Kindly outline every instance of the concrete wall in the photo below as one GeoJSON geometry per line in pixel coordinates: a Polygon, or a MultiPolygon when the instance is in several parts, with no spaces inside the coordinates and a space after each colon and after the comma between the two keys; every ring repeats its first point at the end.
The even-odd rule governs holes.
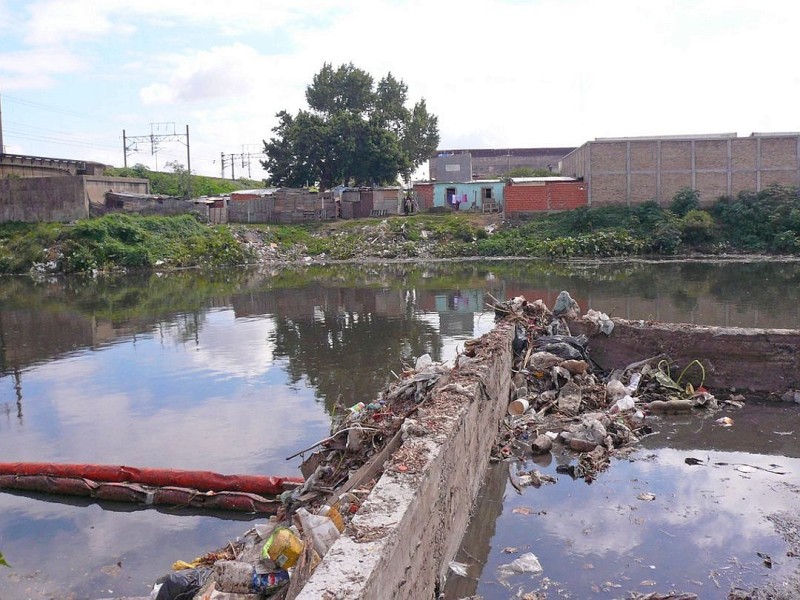
{"type": "Polygon", "coordinates": [[[23,178],[34,177],[46,177],[76,175],[83,175],[102,176],[106,166],[95,162],[20,155],[0,154],[0,178],[9,177],[19,177],[23,178]]]}
{"type": "Polygon", "coordinates": [[[480,489],[497,429],[507,410],[510,385],[512,328],[505,322],[482,338],[475,362],[455,376],[473,397],[440,388],[419,412],[417,421],[433,429],[423,436],[407,436],[395,456],[405,453],[423,455],[427,462],[418,472],[397,472],[388,467],[346,531],[331,548],[297,598],[303,600],[318,600],[322,598],[352,598],[381,600],[419,598],[433,598],[438,583],[443,585],[450,560],[455,556],[470,516],[470,510],[480,489]]]}
{"type": "Polygon", "coordinates": [[[452,182],[467,182],[472,180],[472,158],[470,152],[458,152],[451,154],[444,154],[433,157],[429,159],[429,176],[431,181],[452,182]]]}
{"type": "Polygon", "coordinates": [[[636,205],[652,199],[665,207],[681,188],[688,187],[699,191],[702,205],[709,206],[721,195],[735,195],[741,191],[759,191],[771,184],[800,186],[800,134],[758,134],[740,138],[733,134],[703,136],[603,139],[589,142],[561,160],[562,175],[583,177],[589,186],[589,204],[593,206],[616,204],[636,205]]]}
{"type": "Polygon", "coordinates": [[[632,362],[664,354],[677,364],[684,367],[694,360],[699,360],[704,366],[706,374],[705,387],[746,390],[763,394],[780,394],[790,389],[800,389],[800,354],[796,351],[800,346],[800,330],[726,328],[614,319],[615,326],[611,335],[598,334],[593,324],[579,321],[569,325],[573,335],[584,333],[590,335],[589,354],[602,368],[622,368],[632,362]]]}
{"type": "MultiPolygon", "coordinates": [[[[447,393],[447,386],[438,389],[418,414],[417,420],[437,433],[406,437],[394,457],[423,455],[426,463],[416,472],[396,472],[390,457],[385,471],[344,534],[337,540],[297,598],[304,600],[324,598],[394,599],[433,598],[438,583],[445,581],[449,561],[455,556],[467,524],[467,517],[486,470],[490,450],[507,408],[512,361],[510,345],[513,333],[511,323],[505,322],[481,338],[475,362],[462,367],[450,376],[475,396],[447,393]],[[441,406],[449,406],[443,418],[441,406]]],[[[681,366],[700,359],[706,369],[706,386],[721,389],[733,388],[780,395],[783,391],[800,388],[800,331],[707,327],[614,319],[615,328],[610,337],[598,332],[595,324],[581,320],[569,322],[572,333],[590,335],[589,353],[602,368],[622,368],[631,363],[664,353],[681,366]]]]}
{"type": "Polygon", "coordinates": [[[145,179],[93,176],[64,176],[50,177],[10,178],[0,180],[0,222],[11,221],[38,222],[66,222],[89,217],[89,202],[105,207],[105,193],[109,191],[124,193],[145,194],[149,193],[149,181],[145,179]]]}
{"type": "Polygon", "coordinates": [[[106,177],[104,176],[85,176],[84,181],[85,191],[90,202],[98,204],[105,204],[105,193],[111,191],[118,193],[123,193],[140,194],[145,195],[150,193],[150,184],[148,179],[139,178],[106,177]]]}
{"type": "Polygon", "coordinates": [[[429,176],[431,181],[446,182],[466,182],[476,178],[489,179],[507,175],[515,168],[549,169],[554,173],[558,171],[560,160],[575,149],[571,147],[553,147],[550,148],[468,149],[439,150],[437,154],[429,159],[429,176]],[[447,170],[446,165],[451,165],[451,171],[447,170]]]}
{"type": "Polygon", "coordinates": [[[77,176],[7,179],[0,180],[0,222],[18,221],[27,222],[68,222],[88,217],[89,203],[86,195],[83,177],[77,176]]]}

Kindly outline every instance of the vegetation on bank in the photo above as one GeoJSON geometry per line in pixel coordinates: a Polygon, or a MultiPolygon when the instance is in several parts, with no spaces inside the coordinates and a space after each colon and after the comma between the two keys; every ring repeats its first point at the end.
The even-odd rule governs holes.
{"type": "Polygon", "coordinates": [[[175,268],[205,265],[216,266],[242,264],[248,260],[247,248],[236,240],[228,227],[203,225],[195,217],[188,215],[172,217],[147,217],[118,214],[110,214],[100,218],[82,220],[73,225],[50,223],[38,224],[9,223],[0,225],[0,273],[20,273],[35,270],[50,272],[86,272],[98,270],[137,269],[154,267],[175,268]]]}
{"type": "Polygon", "coordinates": [[[696,253],[715,255],[726,253],[800,254],[800,192],[795,188],[774,186],[757,193],[742,193],[735,197],[724,197],[702,210],[696,191],[686,189],[678,193],[667,208],[651,204],[589,208],[539,216],[526,221],[487,224],[487,216],[470,213],[436,212],[399,217],[291,225],[246,225],[208,226],[191,216],[147,217],[112,214],[71,225],[9,223],[0,225],[0,273],[23,273],[31,270],[73,272],[146,268],[174,268],[194,266],[219,266],[278,260],[291,261],[309,258],[336,260],[523,256],[550,258],[595,258],[643,255],[662,256],[696,253]]]}
{"type": "Polygon", "coordinates": [[[204,196],[217,196],[244,189],[255,189],[264,187],[264,182],[241,178],[233,180],[195,175],[190,175],[186,168],[176,160],[165,165],[171,170],[169,172],[153,171],[141,164],[126,168],[109,167],[104,171],[105,176],[142,178],[150,180],[150,194],[179,197],[183,197],[190,194],[195,197],[204,196]]]}

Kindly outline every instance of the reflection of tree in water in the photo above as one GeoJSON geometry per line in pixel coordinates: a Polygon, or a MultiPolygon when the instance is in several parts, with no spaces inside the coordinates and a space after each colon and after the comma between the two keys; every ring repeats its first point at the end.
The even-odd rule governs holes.
{"type": "Polygon", "coordinates": [[[790,291],[800,289],[800,263],[791,263],[740,263],[721,265],[714,270],[714,277],[709,289],[710,294],[720,302],[736,305],[755,304],[762,307],[766,311],[773,311],[779,307],[781,312],[789,311],[797,305],[796,292],[786,293],[790,291]]]}
{"type": "Polygon", "coordinates": [[[305,376],[316,391],[317,397],[324,399],[327,411],[331,411],[338,398],[347,407],[360,401],[371,402],[391,376],[389,369],[397,371],[403,362],[429,352],[434,360],[441,360],[442,341],[438,332],[430,325],[407,314],[389,316],[373,313],[359,314],[355,312],[327,309],[323,311],[324,319],[276,317],[274,357],[288,357],[287,372],[294,383],[305,376]]]}

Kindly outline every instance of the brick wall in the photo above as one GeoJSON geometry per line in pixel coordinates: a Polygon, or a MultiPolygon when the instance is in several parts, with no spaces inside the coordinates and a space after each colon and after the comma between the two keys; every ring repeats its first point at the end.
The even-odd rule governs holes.
{"type": "Polygon", "coordinates": [[[420,211],[432,208],[434,205],[434,185],[431,183],[416,183],[413,187],[413,192],[417,200],[420,211]]]}
{"type": "Polygon", "coordinates": [[[506,214],[511,214],[574,209],[588,204],[588,186],[582,182],[537,182],[533,184],[508,184],[504,189],[505,208],[506,214]]]}

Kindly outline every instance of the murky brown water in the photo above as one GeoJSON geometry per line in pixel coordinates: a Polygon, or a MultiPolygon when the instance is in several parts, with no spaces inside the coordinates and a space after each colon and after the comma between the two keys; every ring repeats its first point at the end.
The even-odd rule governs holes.
{"type": "MultiPolygon", "coordinates": [[[[424,266],[319,267],[271,273],[233,270],[210,275],[191,272],[91,279],[72,278],[35,281],[24,277],[0,278],[0,455],[3,461],[93,462],[208,470],[230,473],[297,474],[299,459],[284,458],[326,436],[333,404],[370,401],[402,362],[429,351],[436,361],[452,359],[462,341],[491,329],[492,315],[484,311],[486,293],[500,299],[520,294],[552,304],[559,291],[568,288],[584,309],[595,308],[621,316],[726,325],[800,328],[800,265],[794,263],[703,265],[660,264],[598,265],[575,267],[519,261],[484,263],[453,263],[424,266]]],[[[124,595],[146,595],[154,578],[168,571],[175,559],[189,560],[242,534],[255,518],[248,515],[187,513],[0,492],[0,549],[13,568],[0,568],[0,598],[94,598],[124,595]]],[[[592,572],[594,581],[614,581],[613,572],[634,575],[588,545],[576,573],[592,572]]],[[[514,515],[518,523],[488,518],[484,528],[498,531],[497,546],[508,528],[511,535],[543,518],[512,512],[516,505],[495,501],[497,514],[514,515]]],[[[603,490],[603,478],[592,486],[564,480],[553,486],[586,507],[601,506],[601,497],[585,496],[586,490],[603,490]]],[[[679,462],[680,457],[634,461],[628,469],[679,462]]],[[[569,578],[544,557],[545,576],[562,583],[569,578]]],[[[607,477],[646,479],[643,473],[613,468],[607,477]]],[[[661,505],[658,498],[646,508],[627,498],[624,505],[639,508],[633,519],[661,505]]],[[[727,456],[713,461],[753,464],[754,459],[727,456]]],[[[679,474],[726,473],[721,466],[679,474]]],[[[513,544],[529,544],[538,555],[535,537],[525,536],[513,544]]],[[[570,532],[576,539],[597,541],[603,536],[570,532]]],[[[776,456],[797,458],[784,448],[776,456]]],[[[774,557],[781,554],[771,546],[763,546],[774,557]]],[[[745,475],[733,470],[731,480],[745,475]]]]}

